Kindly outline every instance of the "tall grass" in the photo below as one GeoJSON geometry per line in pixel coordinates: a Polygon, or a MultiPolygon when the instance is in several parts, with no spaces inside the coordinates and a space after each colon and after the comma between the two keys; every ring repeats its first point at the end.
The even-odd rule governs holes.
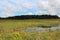
{"type": "Polygon", "coordinates": [[[28,27],[36,27],[44,25],[45,26],[52,26],[59,25],[60,23],[60,19],[50,19],[52,20],[48,19],[43,19],[45,20],[41,19],[42,20],[36,19],[33,19],[29,20],[0,20],[0,40],[60,40],[60,30],[53,31],[49,32],[45,32],[41,33],[40,32],[36,33],[30,33],[32,34],[25,32],[25,29],[28,27]]]}
{"type": "Polygon", "coordinates": [[[58,31],[53,31],[40,33],[31,33],[31,34],[24,32],[18,32],[6,33],[1,33],[0,36],[0,40],[60,40],[60,30],[56,30],[58,31]]]}

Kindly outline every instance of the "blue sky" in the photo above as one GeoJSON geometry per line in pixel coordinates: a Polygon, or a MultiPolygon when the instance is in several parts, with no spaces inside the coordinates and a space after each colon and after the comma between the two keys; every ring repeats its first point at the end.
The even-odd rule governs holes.
{"type": "Polygon", "coordinates": [[[47,14],[50,15],[48,14],[52,15],[56,15],[60,16],[60,0],[0,0],[0,17],[6,17],[20,15],[38,15],[47,14]]]}

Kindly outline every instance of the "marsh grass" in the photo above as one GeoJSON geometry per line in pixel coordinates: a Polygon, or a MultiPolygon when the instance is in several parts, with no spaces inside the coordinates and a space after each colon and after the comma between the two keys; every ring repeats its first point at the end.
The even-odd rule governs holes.
{"type": "Polygon", "coordinates": [[[0,40],[60,40],[60,31],[58,30],[56,31],[45,32],[41,33],[42,32],[38,33],[31,33],[31,34],[24,32],[20,32],[22,33],[18,32],[6,33],[1,33],[0,36],[0,40]]]}
{"type": "Polygon", "coordinates": [[[32,34],[25,32],[25,30],[27,27],[32,27],[32,28],[36,27],[40,26],[38,27],[43,26],[55,26],[60,24],[60,19],[39,19],[41,20],[37,19],[32,19],[30,20],[0,20],[0,40],[60,40],[60,30],[53,31],[47,32],[40,33],[42,32],[34,33],[30,33],[32,34]]]}

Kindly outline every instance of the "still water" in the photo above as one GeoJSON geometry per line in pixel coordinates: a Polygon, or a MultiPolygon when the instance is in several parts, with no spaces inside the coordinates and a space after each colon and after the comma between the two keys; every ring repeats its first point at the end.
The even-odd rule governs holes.
{"type": "Polygon", "coordinates": [[[56,26],[54,26],[50,28],[48,28],[36,27],[32,28],[28,27],[26,30],[26,32],[30,33],[39,32],[48,32],[50,30],[51,31],[60,30],[60,25],[56,26]]]}

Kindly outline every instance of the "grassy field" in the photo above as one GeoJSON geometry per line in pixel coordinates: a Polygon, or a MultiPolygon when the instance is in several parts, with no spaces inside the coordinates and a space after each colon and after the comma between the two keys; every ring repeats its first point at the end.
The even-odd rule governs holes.
{"type": "Polygon", "coordinates": [[[60,30],[53,31],[49,32],[45,32],[41,33],[40,32],[36,33],[32,33],[30,34],[26,32],[25,31],[26,28],[29,27],[36,27],[40,26],[38,27],[43,26],[55,26],[60,24],[60,19],[43,19],[45,20],[41,19],[40,20],[38,19],[32,19],[30,20],[0,20],[0,40],[60,40],[60,30]]]}
{"type": "Polygon", "coordinates": [[[1,33],[0,36],[0,40],[60,40],[60,31],[57,30],[57,31],[46,32],[42,33],[31,33],[31,34],[24,32],[18,32],[6,33],[1,33]]]}

